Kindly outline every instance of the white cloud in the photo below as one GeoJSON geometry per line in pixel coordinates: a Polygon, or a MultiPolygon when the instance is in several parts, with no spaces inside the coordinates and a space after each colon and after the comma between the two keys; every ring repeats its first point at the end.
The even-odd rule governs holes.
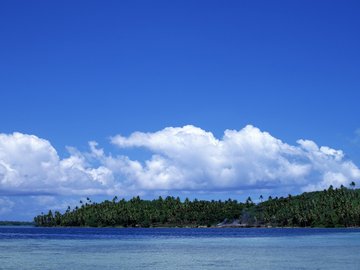
{"type": "Polygon", "coordinates": [[[228,189],[253,189],[282,186],[296,187],[302,190],[309,190],[328,187],[331,183],[336,186],[342,185],[348,185],[349,181],[355,180],[360,177],[360,171],[351,161],[345,160],[343,152],[325,146],[319,147],[312,141],[300,139],[295,147],[281,141],[253,126],[249,125],[239,131],[231,130],[226,130],[222,139],[216,139],[213,134],[191,125],[182,127],[174,128],[170,127],[154,133],[147,133],[135,132],[128,137],[124,137],[119,135],[112,138],[112,143],[121,148],[138,147],[146,148],[154,153],[153,157],[143,163],[136,161],[127,162],[139,162],[130,169],[125,165],[128,177],[137,182],[139,188],[150,189],[192,189],[205,190],[228,189]]]}
{"type": "Polygon", "coordinates": [[[331,184],[335,186],[346,185],[360,178],[360,170],[352,161],[345,160],[343,152],[326,146],[319,147],[315,142],[308,140],[299,140],[296,145],[290,145],[250,125],[240,130],[226,130],[222,138],[218,139],[211,133],[190,125],[182,127],[169,127],[154,133],[136,132],[127,137],[119,135],[112,138],[111,142],[120,149],[129,148],[143,148],[152,153],[151,158],[144,160],[133,160],[128,156],[123,155],[115,156],[108,154],[94,142],[89,143],[89,153],[83,153],[74,148],[68,148],[69,157],[61,159],[49,141],[34,136],[19,133],[9,134],[0,134],[0,190],[2,194],[65,195],[124,194],[178,190],[180,191],[213,192],[230,190],[234,192],[246,189],[281,189],[286,188],[301,191],[327,188],[331,184]]]}
{"type": "Polygon", "coordinates": [[[54,196],[31,196],[31,198],[34,204],[37,208],[49,209],[57,211],[63,211],[68,208],[69,205],[71,209],[79,205],[79,201],[81,200],[86,203],[86,198],[84,197],[75,199],[70,197],[54,196]]]}
{"type": "Polygon", "coordinates": [[[48,141],[32,135],[17,133],[11,134],[0,134],[0,192],[3,194],[66,194],[91,194],[101,192],[105,193],[106,189],[112,186],[112,175],[107,168],[101,166],[97,168],[93,168],[87,161],[85,157],[74,149],[70,149],[71,156],[64,159],[60,159],[56,151],[48,141]]]}

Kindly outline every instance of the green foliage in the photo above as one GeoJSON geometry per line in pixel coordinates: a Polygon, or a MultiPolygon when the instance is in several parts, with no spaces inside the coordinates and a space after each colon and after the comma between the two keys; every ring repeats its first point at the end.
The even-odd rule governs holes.
{"type": "Polygon", "coordinates": [[[300,195],[277,198],[271,198],[258,204],[253,203],[250,197],[243,203],[229,199],[225,201],[186,200],[182,202],[179,198],[169,196],[164,199],[160,197],[152,201],[139,199],[141,197],[135,197],[127,201],[116,197],[112,201],[107,200],[101,203],[93,203],[88,197],[86,203],[72,210],[69,207],[63,215],[57,211],[37,216],[33,219],[37,226],[82,226],[99,227],[110,226],[133,227],[149,227],[176,226],[180,227],[213,226],[225,220],[236,226],[242,226],[317,227],[343,227],[360,226],[360,189],[348,189],[344,187],[335,190],[331,185],[326,191],[304,193],[300,195]]]}
{"type": "Polygon", "coordinates": [[[0,221],[0,226],[31,226],[35,224],[32,222],[15,221],[14,221],[0,221]]]}
{"type": "Polygon", "coordinates": [[[304,193],[297,196],[290,196],[286,198],[274,198],[262,203],[257,206],[261,211],[263,224],[274,226],[321,227],[343,227],[360,226],[360,190],[356,189],[348,189],[344,187],[337,189],[330,186],[329,189],[318,192],[304,193]]]}
{"type": "Polygon", "coordinates": [[[226,218],[231,219],[238,219],[245,205],[234,200],[220,201],[213,201],[195,200],[191,201],[187,199],[182,203],[179,197],[175,198],[169,196],[164,199],[161,197],[152,201],[139,199],[141,197],[135,197],[127,201],[123,199],[118,201],[117,196],[111,201],[107,200],[101,203],[90,203],[83,204],[71,211],[70,207],[63,215],[56,211],[54,215],[51,210],[46,214],[39,215],[33,219],[37,226],[80,226],[101,227],[110,226],[133,227],[146,227],[177,226],[181,227],[188,226],[212,226],[222,221],[226,218]]]}

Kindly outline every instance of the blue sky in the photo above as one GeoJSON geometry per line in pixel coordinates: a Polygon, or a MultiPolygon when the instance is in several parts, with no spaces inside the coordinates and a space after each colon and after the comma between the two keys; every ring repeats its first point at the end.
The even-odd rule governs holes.
{"type": "Polygon", "coordinates": [[[28,220],[40,211],[46,211],[50,205],[64,210],[67,204],[73,205],[81,198],[88,195],[97,199],[110,198],[115,192],[127,197],[137,194],[150,198],[163,194],[208,198],[245,198],[249,194],[256,198],[260,193],[285,195],[320,188],[329,183],[336,185],[358,179],[360,160],[360,63],[359,4],[355,1],[195,1],[57,1],[7,1],[0,4],[0,89],[1,93],[0,120],[0,165],[0,219],[15,219],[28,220]],[[259,166],[270,174],[255,174],[259,166]],[[97,141],[97,147],[89,148],[88,141],[97,141]],[[229,137],[224,136],[225,130],[236,130],[229,137]],[[264,159],[261,151],[274,153],[264,159]],[[215,156],[219,164],[205,158],[215,156]],[[135,163],[142,166],[137,172],[134,168],[135,163]],[[322,156],[317,164],[313,159],[322,156]],[[80,172],[68,171],[76,167],[80,172]],[[190,154],[195,148],[198,155],[190,154]],[[238,150],[230,153],[230,147],[238,150]],[[134,131],[140,136],[131,136],[134,131]],[[57,153],[47,156],[53,150],[57,153]],[[97,181],[95,186],[88,185],[97,181]]]}

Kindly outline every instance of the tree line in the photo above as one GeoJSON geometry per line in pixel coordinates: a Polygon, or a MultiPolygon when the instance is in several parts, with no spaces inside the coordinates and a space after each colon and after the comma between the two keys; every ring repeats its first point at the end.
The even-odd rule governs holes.
{"type": "Polygon", "coordinates": [[[187,226],[210,226],[226,218],[234,219],[239,217],[245,205],[234,200],[220,201],[191,200],[187,199],[182,202],[179,197],[170,197],[162,198],[161,195],[158,199],[150,200],[143,200],[138,196],[127,201],[124,199],[118,200],[116,196],[112,201],[106,200],[101,203],[96,203],[87,198],[86,202],[80,201],[81,206],[71,210],[70,207],[62,215],[59,211],[52,212],[51,210],[46,214],[40,215],[34,218],[35,224],[39,226],[87,226],[96,227],[113,226],[132,227],[187,226]]]}
{"type": "Polygon", "coordinates": [[[79,226],[102,227],[114,226],[125,227],[180,227],[215,226],[222,225],[252,227],[256,226],[303,227],[343,227],[360,226],[360,190],[351,185],[351,188],[342,187],[334,189],[331,185],[327,190],[310,192],[295,196],[269,198],[264,201],[260,195],[260,203],[254,204],[250,197],[244,202],[230,199],[225,201],[217,200],[208,201],[195,199],[182,201],[178,198],[169,196],[165,198],[160,197],[153,200],[143,200],[138,196],[128,200],[123,199],[119,200],[116,196],[110,201],[106,200],[100,203],[92,202],[88,197],[85,202],[80,201],[80,206],[73,209],[68,208],[64,213],[50,211],[46,214],[37,215],[34,219],[34,223],[38,226],[79,226]]]}
{"type": "Polygon", "coordinates": [[[273,226],[288,226],[311,227],[360,227],[360,190],[354,188],[353,184],[351,190],[342,186],[335,189],[331,186],[326,190],[315,192],[306,193],[296,196],[289,195],[287,198],[271,198],[257,206],[260,220],[265,224],[269,224],[273,226]]]}
{"type": "Polygon", "coordinates": [[[31,226],[35,224],[33,222],[17,221],[0,221],[0,226],[31,226]]]}

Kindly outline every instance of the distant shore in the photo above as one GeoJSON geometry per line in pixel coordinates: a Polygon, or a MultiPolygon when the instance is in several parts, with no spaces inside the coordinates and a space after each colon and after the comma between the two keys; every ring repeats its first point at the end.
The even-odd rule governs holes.
{"type": "Polygon", "coordinates": [[[0,226],[35,226],[34,222],[18,221],[0,221],[0,226]]]}
{"type": "Polygon", "coordinates": [[[231,199],[224,201],[210,201],[193,199],[192,201],[187,198],[183,201],[178,197],[169,196],[151,200],[143,200],[138,196],[128,200],[120,199],[116,196],[111,200],[106,200],[100,203],[93,202],[88,198],[73,209],[69,206],[65,212],[53,211],[49,210],[48,213],[34,217],[34,222],[37,226],[44,227],[72,226],[77,227],[200,227],[240,228],[265,227],[288,227],[327,228],[360,227],[360,189],[341,187],[335,189],[331,186],[323,191],[308,192],[293,196],[289,194],[287,197],[272,197],[255,204],[249,196],[244,203],[231,199]]]}
{"type": "Polygon", "coordinates": [[[10,223],[0,222],[0,228],[9,226],[12,227],[22,227],[22,226],[38,228],[53,228],[51,229],[59,228],[70,229],[74,228],[95,229],[360,229],[360,227],[356,226],[348,227],[299,227],[295,226],[291,227],[267,226],[209,226],[211,227],[205,226],[167,226],[145,227],[128,227],[116,226],[110,227],[112,226],[101,227],[79,226],[53,226],[51,227],[37,226],[33,223],[29,222],[14,222],[10,223]]]}

